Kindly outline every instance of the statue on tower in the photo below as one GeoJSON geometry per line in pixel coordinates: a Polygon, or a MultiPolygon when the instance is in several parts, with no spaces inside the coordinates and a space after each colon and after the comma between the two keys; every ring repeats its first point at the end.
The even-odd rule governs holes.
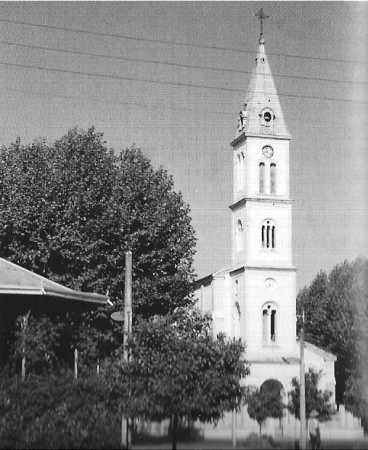
{"type": "Polygon", "coordinates": [[[240,133],[246,130],[248,125],[248,118],[247,103],[244,103],[243,108],[239,113],[238,126],[238,132],[240,133]]]}

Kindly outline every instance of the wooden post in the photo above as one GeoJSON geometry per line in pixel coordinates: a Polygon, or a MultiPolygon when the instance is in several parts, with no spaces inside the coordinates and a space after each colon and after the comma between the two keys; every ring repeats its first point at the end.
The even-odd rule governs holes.
{"type": "Polygon", "coordinates": [[[305,372],[304,349],[304,312],[303,310],[302,319],[302,324],[300,332],[300,450],[306,450],[306,415],[305,392],[305,372]]]}
{"type": "Polygon", "coordinates": [[[26,362],[25,351],[23,348],[23,355],[21,363],[21,377],[22,381],[24,381],[26,373],[26,362]]]}
{"type": "Polygon", "coordinates": [[[26,337],[26,331],[28,326],[28,322],[31,311],[29,310],[26,315],[25,314],[22,318],[21,324],[22,336],[22,351],[21,372],[21,380],[24,381],[26,374],[26,343],[25,345],[26,337]]]}
{"type": "Polygon", "coordinates": [[[76,347],[74,350],[74,380],[77,380],[78,376],[78,351],[76,347]]]}
{"type": "MultiPolygon", "coordinates": [[[[125,284],[124,307],[123,316],[124,314],[124,323],[123,346],[123,353],[124,361],[128,362],[129,358],[128,349],[127,343],[131,332],[132,326],[132,251],[125,251],[125,284]]],[[[131,429],[129,425],[129,419],[122,416],[121,435],[122,447],[127,449],[131,449],[131,429]]]]}

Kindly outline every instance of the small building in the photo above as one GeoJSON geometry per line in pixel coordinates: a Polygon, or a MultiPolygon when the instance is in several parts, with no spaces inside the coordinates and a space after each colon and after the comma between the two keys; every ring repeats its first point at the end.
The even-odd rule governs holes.
{"type": "Polygon", "coordinates": [[[81,313],[97,307],[107,305],[108,298],[107,296],[94,293],[77,291],[61,285],[9,261],[0,257],[0,361],[6,360],[8,355],[8,350],[5,337],[10,331],[14,329],[17,317],[29,313],[34,316],[38,316],[42,315],[51,316],[67,314],[68,312],[81,313]]]}

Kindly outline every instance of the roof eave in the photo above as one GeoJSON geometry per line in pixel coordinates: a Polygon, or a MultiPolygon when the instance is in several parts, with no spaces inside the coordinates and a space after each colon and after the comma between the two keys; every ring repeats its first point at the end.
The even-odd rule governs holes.
{"type": "Polygon", "coordinates": [[[51,289],[46,287],[42,287],[38,288],[26,286],[18,287],[20,286],[0,286],[0,295],[11,295],[34,296],[42,296],[55,297],[70,300],[80,301],[86,303],[91,303],[95,304],[104,305],[108,304],[108,297],[100,294],[85,292],[81,292],[70,290],[70,292],[63,292],[51,289]]]}

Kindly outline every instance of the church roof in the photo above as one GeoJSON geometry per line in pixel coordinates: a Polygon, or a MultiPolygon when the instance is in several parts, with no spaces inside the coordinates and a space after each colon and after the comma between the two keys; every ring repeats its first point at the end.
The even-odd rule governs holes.
{"type": "Polygon", "coordinates": [[[220,277],[225,275],[230,272],[234,272],[244,270],[246,266],[243,264],[237,264],[239,265],[231,266],[226,266],[216,271],[201,277],[196,280],[195,281],[195,286],[199,286],[202,284],[206,284],[204,285],[211,283],[214,277],[220,277]]]}
{"type": "Polygon", "coordinates": [[[265,132],[277,136],[291,137],[284,118],[279,98],[266,53],[265,48],[265,42],[262,34],[261,35],[254,67],[251,76],[245,100],[248,124],[245,130],[245,134],[264,134],[265,132]],[[273,111],[274,117],[272,130],[262,130],[261,121],[261,113],[265,108],[269,108],[273,111]]]}
{"type": "Polygon", "coordinates": [[[0,258],[0,296],[5,295],[22,295],[54,297],[62,298],[68,300],[81,301],[87,303],[91,303],[105,305],[107,304],[107,297],[99,294],[87,292],[76,291],[61,285],[2,258],[0,258]]]}
{"type": "MultiPolygon", "coordinates": [[[[266,354],[260,353],[256,355],[251,355],[248,359],[249,363],[268,364],[288,364],[286,365],[295,364],[300,364],[300,360],[299,355],[297,357],[293,356],[285,356],[281,354],[273,353],[275,354],[266,354]]],[[[304,346],[305,350],[320,357],[325,361],[334,361],[338,358],[334,354],[312,344],[308,342],[304,341],[304,346]]],[[[299,338],[297,338],[296,341],[299,346],[299,338]]]]}
{"type": "Polygon", "coordinates": [[[274,355],[270,354],[270,355],[259,354],[258,356],[251,355],[247,360],[249,363],[266,364],[280,364],[291,365],[300,364],[300,359],[296,357],[290,356],[274,355]]]}
{"type": "Polygon", "coordinates": [[[321,357],[326,360],[334,361],[338,358],[332,353],[327,351],[322,349],[322,348],[315,346],[315,345],[305,341],[305,347],[306,349],[311,351],[311,352],[315,353],[321,357]]]}

